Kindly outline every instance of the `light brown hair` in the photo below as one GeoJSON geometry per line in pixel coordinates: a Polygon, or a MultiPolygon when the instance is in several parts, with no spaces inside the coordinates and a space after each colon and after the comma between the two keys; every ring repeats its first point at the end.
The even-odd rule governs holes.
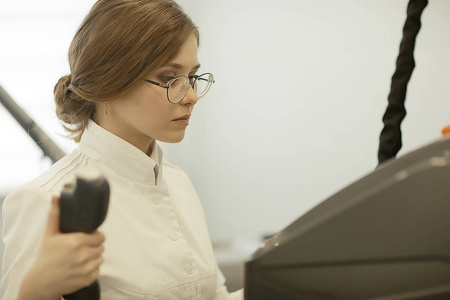
{"type": "Polygon", "coordinates": [[[171,0],[99,0],[94,5],[77,31],[69,49],[69,61],[71,74],[62,77],[55,86],[54,91],[57,115],[74,140],[78,142],[89,120],[94,118],[95,104],[112,100],[126,93],[143,82],[146,77],[171,60],[177,55],[182,45],[191,34],[195,34],[199,41],[199,33],[197,28],[177,3],[171,0]]]}

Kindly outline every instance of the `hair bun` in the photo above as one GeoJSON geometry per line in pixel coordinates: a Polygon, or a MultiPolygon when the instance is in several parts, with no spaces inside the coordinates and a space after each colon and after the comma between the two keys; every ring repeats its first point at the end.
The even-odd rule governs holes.
{"type": "Polygon", "coordinates": [[[54,92],[56,93],[56,88],[57,90],[58,86],[63,89],[63,92],[66,93],[70,91],[69,87],[71,84],[72,77],[70,73],[69,75],[66,75],[60,78],[55,86],[55,88],[54,92]]]}
{"type": "Polygon", "coordinates": [[[71,83],[72,75],[67,75],[60,78],[54,88],[54,95],[56,107],[56,113],[59,119],[68,126],[63,125],[68,131],[75,135],[74,139],[78,141],[81,134],[89,119],[92,118],[95,108],[95,104],[82,98],[77,92],[76,86],[75,88],[71,83]]]}

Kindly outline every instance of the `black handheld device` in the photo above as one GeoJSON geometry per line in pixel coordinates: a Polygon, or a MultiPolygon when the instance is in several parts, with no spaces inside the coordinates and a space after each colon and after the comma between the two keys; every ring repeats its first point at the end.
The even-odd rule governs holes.
{"type": "MultiPolygon", "coordinates": [[[[60,229],[62,233],[79,232],[84,232],[89,233],[94,231],[102,224],[106,217],[109,203],[110,190],[108,182],[102,174],[95,168],[86,168],[77,173],[75,181],[65,185],[60,196],[60,229]]],[[[93,284],[74,293],[64,296],[65,300],[100,300],[100,287],[96,280],[93,284]]]]}

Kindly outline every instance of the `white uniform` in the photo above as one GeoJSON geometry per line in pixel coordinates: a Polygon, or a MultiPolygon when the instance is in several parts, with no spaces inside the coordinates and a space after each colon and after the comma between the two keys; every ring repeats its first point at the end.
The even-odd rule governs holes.
{"type": "Polygon", "coordinates": [[[104,262],[101,267],[99,280],[103,299],[112,300],[147,299],[182,300],[243,299],[242,291],[229,294],[224,285],[225,279],[217,267],[202,207],[195,190],[186,174],[178,168],[162,160],[162,152],[155,142],[150,157],[132,145],[100,127],[91,121],[83,134],[78,149],[60,160],[41,176],[11,194],[5,199],[3,207],[3,233],[4,251],[1,287],[0,291],[1,299],[14,299],[17,295],[20,283],[36,257],[46,224],[48,211],[50,207],[51,195],[59,195],[64,184],[74,179],[77,170],[84,167],[92,166],[100,170],[110,183],[111,191],[110,204],[107,217],[100,229],[106,236],[104,258],[104,262]]]}

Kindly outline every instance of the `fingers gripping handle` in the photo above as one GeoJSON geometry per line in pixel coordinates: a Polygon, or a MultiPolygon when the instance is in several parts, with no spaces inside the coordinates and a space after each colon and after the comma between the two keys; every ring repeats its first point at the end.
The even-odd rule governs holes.
{"type": "MultiPolygon", "coordinates": [[[[107,213],[109,202],[110,190],[109,185],[105,178],[97,169],[91,168],[86,168],[79,172],[75,182],[65,185],[61,193],[60,202],[60,209],[61,213],[60,222],[60,229],[62,233],[77,232],[84,232],[89,233],[95,231],[104,221],[107,213]]],[[[67,300],[100,300],[100,288],[98,282],[96,281],[90,286],[82,289],[72,294],[63,296],[67,300]]]]}

